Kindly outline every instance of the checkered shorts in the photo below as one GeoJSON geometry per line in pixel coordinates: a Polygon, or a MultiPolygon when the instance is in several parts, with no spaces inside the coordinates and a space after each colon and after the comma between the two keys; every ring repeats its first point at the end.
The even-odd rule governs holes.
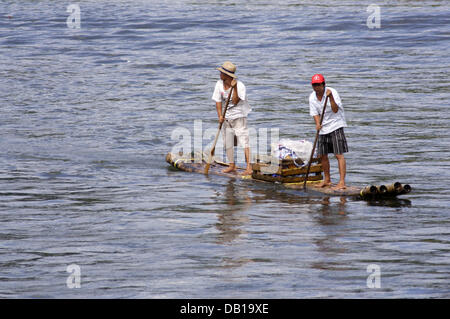
{"type": "Polygon", "coordinates": [[[343,127],[342,127],[328,134],[319,135],[317,153],[318,156],[330,153],[338,154],[342,154],[348,152],[348,147],[343,127]]]}

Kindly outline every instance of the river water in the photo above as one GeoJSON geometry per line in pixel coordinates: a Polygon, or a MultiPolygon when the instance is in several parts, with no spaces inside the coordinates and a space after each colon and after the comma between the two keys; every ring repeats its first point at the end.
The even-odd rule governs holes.
{"type": "MultiPolygon", "coordinates": [[[[67,22],[69,1],[0,1],[0,101],[0,298],[446,298],[450,297],[450,197],[447,183],[450,177],[449,52],[450,9],[446,1],[272,1],[146,1],[78,1],[79,17],[67,22]],[[245,84],[253,112],[248,116],[249,126],[259,133],[276,129],[281,137],[314,140],[315,128],[308,111],[309,81],[314,72],[324,74],[328,85],[340,92],[348,124],[347,184],[363,186],[397,181],[410,184],[414,191],[395,200],[370,202],[347,198],[314,196],[273,185],[182,172],[169,168],[164,156],[178,143],[177,131],[193,138],[200,122],[203,148],[207,149],[217,128],[216,112],[211,96],[219,74],[216,68],[228,59],[238,65],[237,74],[245,84]]],[[[331,156],[332,178],[337,181],[337,161],[331,156]]]]}

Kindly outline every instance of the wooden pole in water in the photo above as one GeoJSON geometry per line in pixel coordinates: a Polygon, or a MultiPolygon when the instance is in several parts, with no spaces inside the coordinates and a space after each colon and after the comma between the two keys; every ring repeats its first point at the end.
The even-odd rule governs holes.
{"type": "MultiPolygon", "coordinates": [[[[210,166],[212,161],[213,156],[214,156],[216,144],[223,124],[223,122],[221,123],[219,123],[219,127],[214,141],[212,149],[211,149],[209,157],[205,167],[204,173],[207,175],[209,171],[210,166]]],[[[231,87],[230,93],[228,97],[226,105],[222,116],[224,119],[225,120],[226,111],[227,111],[230,100],[233,93],[233,87],[231,87]]]]}
{"type": "MultiPolygon", "coordinates": [[[[311,165],[312,160],[315,150],[319,135],[320,129],[318,129],[316,133],[316,134],[312,150],[308,164],[303,187],[305,190],[309,173],[311,165]]],[[[325,112],[326,106],[327,106],[328,96],[326,96],[326,97],[320,120],[320,125],[322,125],[323,120],[325,112]]],[[[326,95],[326,92],[323,93],[326,95]]]]}

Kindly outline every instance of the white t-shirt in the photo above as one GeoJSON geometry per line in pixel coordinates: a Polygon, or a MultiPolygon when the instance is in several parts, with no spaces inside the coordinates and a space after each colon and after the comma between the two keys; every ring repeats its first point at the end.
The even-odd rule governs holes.
{"type": "Polygon", "coordinates": [[[336,90],[330,87],[325,87],[325,92],[322,98],[322,101],[318,101],[315,91],[312,92],[309,97],[310,115],[312,116],[321,115],[326,98],[326,90],[330,89],[333,95],[335,101],[338,106],[338,112],[334,113],[331,108],[331,102],[328,100],[326,109],[322,124],[322,128],[319,134],[328,134],[342,127],[347,127],[344,111],[340,97],[336,90]]]}
{"type": "MultiPolygon", "coordinates": [[[[244,85],[241,81],[237,80],[237,84],[238,96],[241,100],[235,105],[234,105],[231,97],[225,117],[225,118],[230,120],[245,117],[251,112],[251,108],[248,102],[246,93],[246,89],[244,85]]],[[[231,88],[225,91],[224,89],[223,80],[218,80],[215,86],[214,92],[211,98],[216,102],[222,102],[222,111],[223,113],[231,88]]]]}

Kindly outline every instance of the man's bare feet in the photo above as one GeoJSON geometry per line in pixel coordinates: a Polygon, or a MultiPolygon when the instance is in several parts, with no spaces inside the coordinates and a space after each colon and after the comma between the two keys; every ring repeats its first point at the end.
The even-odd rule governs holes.
{"type": "Polygon", "coordinates": [[[317,187],[322,188],[331,186],[331,181],[323,181],[317,185],[317,187]]]}
{"type": "Polygon", "coordinates": [[[337,190],[346,189],[346,187],[345,183],[341,182],[339,182],[336,186],[332,187],[333,190],[337,190]]]}
{"type": "Polygon", "coordinates": [[[230,164],[228,168],[225,169],[221,172],[226,173],[230,173],[236,171],[236,166],[234,164],[230,164]]]}
{"type": "Polygon", "coordinates": [[[247,175],[252,175],[253,172],[252,167],[247,167],[247,169],[243,172],[240,174],[244,176],[247,175]]]}

